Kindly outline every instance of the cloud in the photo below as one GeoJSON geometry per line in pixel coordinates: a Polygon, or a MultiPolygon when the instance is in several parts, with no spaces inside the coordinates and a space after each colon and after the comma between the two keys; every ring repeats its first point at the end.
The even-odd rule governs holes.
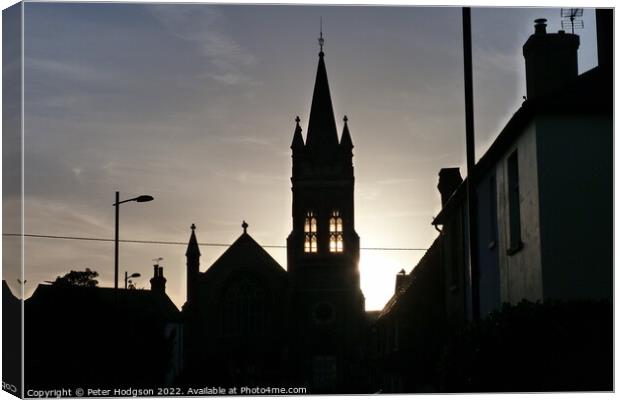
{"type": "Polygon", "coordinates": [[[202,5],[198,7],[190,5],[182,6],[154,5],[148,8],[154,17],[173,35],[194,45],[199,53],[207,59],[213,71],[206,71],[204,76],[222,84],[231,85],[249,84],[254,82],[250,75],[245,70],[256,63],[257,59],[253,54],[243,47],[231,36],[224,32],[223,27],[226,23],[226,18],[217,8],[202,5]]]}
{"type": "Polygon", "coordinates": [[[114,77],[110,73],[110,68],[93,68],[83,64],[61,61],[54,59],[48,59],[36,57],[26,57],[24,67],[27,71],[32,70],[33,73],[43,73],[51,75],[54,79],[64,79],[87,82],[98,81],[112,81],[114,77]]]}
{"type": "Polygon", "coordinates": [[[252,136],[226,136],[221,138],[222,141],[225,142],[236,144],[255,146],[274,146],[270,141],[263,138],[252,136]]]}

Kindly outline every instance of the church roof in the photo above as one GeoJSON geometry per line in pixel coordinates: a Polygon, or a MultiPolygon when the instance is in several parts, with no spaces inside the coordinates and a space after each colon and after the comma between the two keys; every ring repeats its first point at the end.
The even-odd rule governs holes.
{"type": "Polygon", "coordinates": [[[224,271],[229,272],[234,269],[238,269],[242,268],[248,270],[268,271],[278,273],[286,273],[286,271],[245,231],[204,273],[205,278],[224,271]]]}
{"type": "Polygon", "coordinates": [[[338,148],[338,137],[326,70],[323,50],[319,54],[319,59],[308,126],[306,145],[309,152],[316,157],[322,158],[333,154],[333,151],[338,148]]]}

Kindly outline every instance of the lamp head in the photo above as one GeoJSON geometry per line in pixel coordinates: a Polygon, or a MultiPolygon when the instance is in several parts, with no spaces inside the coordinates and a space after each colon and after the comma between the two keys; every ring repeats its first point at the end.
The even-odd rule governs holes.
{"type": "Polygon", "coordinates": [[[142,196],[138,196],[135,200],[137,202],[148,202],[154,200],[154,199],[152,196],[148,195],[140,195],[142,196]]]}

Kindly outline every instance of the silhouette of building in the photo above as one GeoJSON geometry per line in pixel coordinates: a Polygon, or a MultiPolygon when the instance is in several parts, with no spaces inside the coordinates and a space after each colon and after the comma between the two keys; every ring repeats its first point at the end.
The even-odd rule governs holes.
{"type": "Polygon", "coordinates": [[[437,238],[415,268],[407,275],[404,270],[397,274],[394,294],[382,309],[373,325],[372,334],[373,338],[371,355],[373,374],[373,386],[376,391],[380,390],[384,393],[405,393],[436,392],[438,387],[437,375],[434,367],[440,355],[439,351],[446,335],[445,303],[443,285],[443,272],[439,265],[442,242],[441,238],[437,238]]]}
{"type": "MultiPolygon", "coordinates": [[[[119,388],[141,386],[145,388],[170,384],[175,381],[182,364],[182,328],[178,309],[165,293],[165,286],[154,284],[150,290],[138,290],[41,284],[25,302],[25,384],[28,389],[56,389],[60,383],[77,387],[119,388]]],[[[162,267],[154,266],[156,272],[152,280],[159,281],[164,280],[162,267]]]]}
{"type": "Polygon", "coordinates": [[[18,297],[14,295],[6,281],[2,279],[2,324],[3,328],[2,337],[2,359],[3,367],[3,389],[17,396],[21,395],[21,379],[22,357],[21,351],[23,342],[22,339],[22,302],[18,297]]]}
{"type": "Polygon", "coordinates": [[[306,139],[304,139],[298,116],[292,142],[292,230],[287,240],[287,270],[283,269],[247,232],[248,225],[244,222],[243,233],[227,251],[203,273],[199,271],[200,254],[193,225],[187,251],[187,301],[183,308],[186,327],[185,382],[242,383],[246,384],[289,382],[309,387],[314,392],[356,392],[364,382],[366,371],[363,362],[368,327],[359,277],[359,240],[354,223],[354,199],[353,146],[346,115],[342,134],[339,140],[330,94],[321,37],[321,46],[306,139]]]}
{"type": "MultiPolygon", "coordinates": [[[[526,64],[527,98],[476,165],[471,177],[476,188],[478,257],[479,263],[476,276],[472,276],[466,252],[459,252],[460,261],[446,253],[448,279],[459,286],[459,299],[464,301],[463,308],[471,318],[471,280],[477,279],[479,290],[480,315],[484,316],[505,302],[515,304],[524,299],[533,301],[551,299],[611,299],[612,295],[613,135],[613,100],[611,67],[603,61],[611,58],[606,54],[604,10],[597,10],[599,66],[577,76],[577,51],[579,36],[562,32],[547,34],[545,20],[536,20],[535,30],[523,47],[526,64]]],[[[461,184],[446,202],[433,224],[448,227],[447,238],[457,243],[445,247],[450,253],[459,248],[467,249],[464,219],[466,215],[465,198],[465,184],[461,184]]]]}
{"type": "MultiPolygon", "coordinates": [[[[547,34],[544,20],[537,20],[534,33],[524,45],[528,97],[475,166],[470,178],[475,186],[477,214],[478,274],[474,276],[469,266],[468,243],[467,187],[457,168],[445,168],[440,171],[438,188],[441,196],[442,209],[433,223],[441,233],[411,273],[397,274],[395,292],[373,325],[373,386],[384,392],[440,391],[450,387],[450,382],[442,382],[439,364],[445,339],[473,318],[472,279],[478,279],[480,316],[485,317],[504,303],[516,304],[521,301],[574,300],[589,301],[612,300],[613,264],[613,155],[613,101],[611,53],[612,10],[597,10],[599,66],[577,76],[578,36],[562,32],[547,34]]],[[[609,307],[587,303],[577,306],[569,304],[557,306],[580,312],[589,307],[595,311],[592,336],[601,339],[592,348],[592,354],[579,353],[567,348],[563,352],[573,355],[575,360],[565,360],[563,373],[579,375],[580,368],[596,368],[596,373],[583,373],[581,378],[569,382],[553,371],[545,371],[554,383],[550,385],[532,380],[497,379],[498,386],[480,384],[476,389],[497,387],[504,390],[611,390],[611,361],[599,349],[612,349],[609,332],[611,315],[604,316],[609,307]]],[[[561,321],[565,314],[551,314],[553,303],[544,311],[561,321]]],[[[533,320],[524,318],[520,323],[531,324],[533,320]]],[[[541,353],[535,357],[549,357],[541,353]]]]}
{"type": "Polygon", "coordinates": [[[312,388],[328,391],[355,391],[350,382],[357,382],[361,378],[362,342],[365,326],[365,300],[361,291],[358,265],[359,257],[359,237],[355,231],[354,216],[354,173],[352,159],[353,144],[345,115],[342,134],[339,140],[333,111],[323,53],[321,48],[305,144],[297,121],[292,144],[292,206],[293,228],[287,240],[287,252],[288,272],[290,277],[295,324],[293,334],[298,344],[293,350],[299,361],[302,376],[310,378],[312,388]]]}
{"type": "MultiPolygon", "coordinates": [[[[528,97],[468,176],[476,190],[478,273],[473,275],[468,260],[466,186],[457,168],[443,168],[438,175],[442,209],[433,223],[441,233],[411,273],[397,274],[394,294],[380,313],[366,313],[359,275],[360,238],[355,231],[353,145],[346,115],[341,136],[337,129],[326,70],[322,38],[306,139],[297,116],[292,143],[292,230],[287,239],[287,270],[282,267],[250,235],[244,220],[240,237],[210,266],[201,272],[196,228],[193,224],[186,252],[187,296],[181,314],[168,297],[163,268],[155,264],[150,290],[123,290],[40,284],[25,304],[25,383],[29,389],[58,388],[58,384],[99,387],[217,386],[306,387],[310,393],[435,392],[443,387],[436,369],[449,334],[474,316],[472,296],[479,296],[479,314],[485,316],[504,302],[515,303],[524,300],[612,298],[612,149],[613,139],[611,41],[611,13],[597,12],[599,66],[578,76],[576,62],[579,37],[567,33],[547,34],[544,21],[536,20],[535,32],[525,45],[528,97]]],[[[3,299],[15,305],[7,286],[3,284],[3,299]]]]}
{"type": "Polygon", "coordinates": [[[184,380],[189,383],[212,384],[232,386],[241,383],[248,385],[266,384],[276,385],[282,382],[283,372],[287,370],[283,365],[287,338],[285,309],[288,286],[286,272],[247,232],[247,224],[244,233],[204,272],[199,272],[199,260],[200,254],[193,225],[189,244],[186,252],[187,266],[188,297],[183,309],[186,330],[185,349],[186,368],[184,372],[184,380]]]}

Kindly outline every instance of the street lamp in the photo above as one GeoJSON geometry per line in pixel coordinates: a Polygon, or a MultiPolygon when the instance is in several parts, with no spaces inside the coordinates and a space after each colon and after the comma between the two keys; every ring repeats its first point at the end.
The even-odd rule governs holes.
{"type": "Polygon", "coordinates": [[[134,198],[121,201],[119,199],[119,193],[120,192],[116,191],[115,198],[116,202],[112,205],[115,206],[115,271],[114,284],[115,289],[118,289],[118,274],[119,270],[118,266],[119,260],[119,206],[120,204],[133,201],[138,202],[148,202],[154,199],[151,195],[142,195],[134,198]]]}
{"type": "Polygon", "coordinates": [[[125,271],[125,277],[124,281],[125,285],[124,286],[126,290],[128,288],[128,284],[129,278],[137,278],[141,276],[141,274],[139,273],[134,273],[130,275],[129,276],[127,271],[125,271]]]}

